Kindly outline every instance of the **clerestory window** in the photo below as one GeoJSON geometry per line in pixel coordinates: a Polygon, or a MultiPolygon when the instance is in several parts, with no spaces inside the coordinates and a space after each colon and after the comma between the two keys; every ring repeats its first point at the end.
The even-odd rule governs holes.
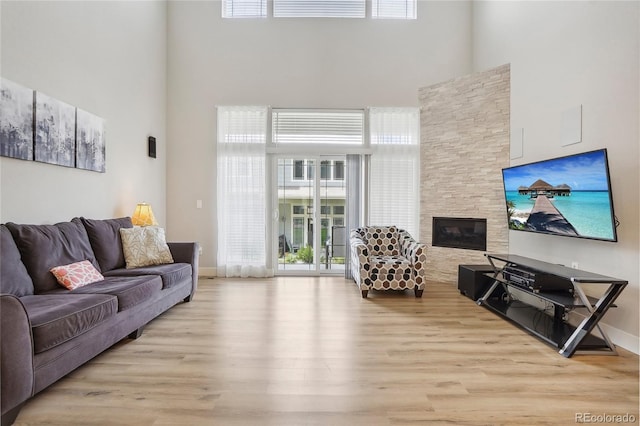
{"type": "Polygon", "coordinates": [[[417,19],[417,0],[372,0],[372,18],[377,19],[417,19]]]}
{"type": "Polygon", "coordinates": [[[310,17],[319,18],[366,18],[366,5],[365,0],[273,0],[273,16],[277,18],[306,18],[310,17]]]}
{"type": "Polygon", "coordinates": [[[404,19],[409,20],[417,18],[417,0],[371,0],[369,8],[366,0],[269,0],[273,5],[271,13],[268,12],[267,0],[222,0],[222,18],[267,18],[269,14],[276,18],[357,18],[362,19],[368,16],[374,19],[404,19]]]}
{"type": "Polygon", "coordinates": [[[222,18],[267,18],[267,0],[222,0],[222,18]]]}

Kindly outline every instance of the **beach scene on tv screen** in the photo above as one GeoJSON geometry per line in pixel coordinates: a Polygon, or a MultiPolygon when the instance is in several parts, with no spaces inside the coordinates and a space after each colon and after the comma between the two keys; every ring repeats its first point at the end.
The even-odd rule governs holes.
{"type": "Polygon", "coordinates": [[[594,151],[587,153],[504,169],[503,174],[508,215],[510,229],[549,233],[568,236],[611,240],[615,240],[613,217],[605,151],[594,151]]]}

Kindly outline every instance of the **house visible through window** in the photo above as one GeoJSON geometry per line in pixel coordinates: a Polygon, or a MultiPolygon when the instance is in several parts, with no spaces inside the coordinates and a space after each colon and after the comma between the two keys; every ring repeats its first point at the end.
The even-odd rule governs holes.
{"type": "Polygon", "coordinates": [[[334,179],[337,180],[344,180],[344,172],[345,166],[344,161],[335,161],[334,164],[334,179]]]}
{"type": "Polygon", "coordinates": [[[330,179],[330,161],[321,161],[321,174],[320,178],[325,180],[330,179]]]}
{"type": "MultiPolygon", "coordinates": [[[[320,162],[320,179],[325,181],[328,180],[344,180],[345,162],[337,160],[335,161],[324,160],[320,162]]],[[[311,180],[313,177],[314,169],[314,165],[303,160],[293,160],[292,177],[293,180],[311,180]]]]}
{"type": "Polygon", "coordinates": [[[264,239],[257,238],[266,232],[273,257],[265,266],[279,272],[320,271],[334,272],[345,269],[344,241],[331,238],[345,231],[344,226],[354,223],[377,225],[393,224],[418,236],[419,174],[419,112],[417,108],[375,108],[354,110],[275,109],[271,110],[272,126],[266,126],[268,108],[240,107],[218,107],[218,191],[220,210],[218,231],[219,247],[228,247],[226,259],[219,256],[219,265],[227,265],[226,271],[235,276],[245,263],[243,256],[252,256],[259,264],[265,255],[264,239]],[[250,213],[260,228],[240,226],[241,212],[250,213]],[[370,189],[361,197],[355,189],[362,185],[370,189]],[[268,220],[268,208],[278,214],[272,222],[268,220]],[[352,211],[353,205],[368,204],[352,211]],[[368,211],[368,217],[360,216],[368,211]]]}
{"type": "Polygon", "coordinates": [[[298,161],[294,161],[293,174],[293,179],[296,180],[303,180],[305,179],[304,170],[304,161],[300,160],[296,160],[298,161]]]}

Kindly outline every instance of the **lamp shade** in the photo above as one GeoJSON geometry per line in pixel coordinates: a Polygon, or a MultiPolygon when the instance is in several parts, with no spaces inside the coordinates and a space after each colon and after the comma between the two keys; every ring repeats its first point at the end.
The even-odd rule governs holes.
{"type": "Polygon", "coordinates": [[[136,207],[132,217],[132,221],[133,225],[138,226],[154,226],[158,224],[155,218],[150,204],[144,203],[138,203],[136,207]]]}

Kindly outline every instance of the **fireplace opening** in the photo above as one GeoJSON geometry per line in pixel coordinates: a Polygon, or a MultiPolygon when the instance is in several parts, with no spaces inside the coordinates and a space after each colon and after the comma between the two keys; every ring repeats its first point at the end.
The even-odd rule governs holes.
{"type": "Polygon", "coordinates": [[[486,251],[486,234],[487,226],[486,219],[478,218],[433,217],[432,240],[432,246],[464,249],[486,251]]]}

